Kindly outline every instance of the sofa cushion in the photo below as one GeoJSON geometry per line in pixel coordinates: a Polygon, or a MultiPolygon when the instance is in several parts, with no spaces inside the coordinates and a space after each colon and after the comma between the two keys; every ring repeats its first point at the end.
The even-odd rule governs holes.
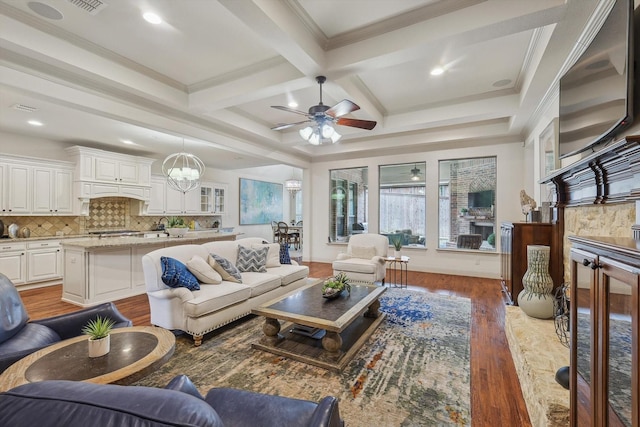
{"type": "Polygon", "coordinates": [[[3,426],[22,427],[33,426],[46,427],[63,426],[67,427],[104,426],[146,426],[150,427],[183,426],[222,427],[223,423],[216,412],[208,403],[189,394],[176,391],[150,387],[95,384],[73,381],[43,381],[23,385],[0,394],[0,410],[3,426]]]}
{"type": "Polygon", "coordinates": [[[374,246],[359,246],[353,245],[351,248],[351,256],[358,258],[367,259],[369,260],[375,256],[376,256],[376,250],[374,246]]]}
{"type": "Polygon", "coordinates": [[[308,277],[309,272],[309,268],[307,266],[291,265],[284,264],[279,267],[269,268],[267,273],[276,275],[281,278],[281,285],[285,286],[304,278],[308,277]]]}
{"type": "Polygon", "coordinates": [[[281,286],[281,279],[279,276],[270,274],[254,272],[244,272],[242,275],[244,284],[250,287],[251,291],[251,298],[262,294],[281,286]]]}
{"type": "Polygon", "coordinates": [[[280,261],[279,257],[280,245],[277,243],[266,243],[264,244],[252,244],[251,247],[253,249],[258,249],[263,247],[267,247],[268,251],[266,265],[267,268],[280,266],[280,261]]]}
{"type": "Polygon", "coordinates": [[[376,269],[376,263],[372,262],[371,260],[367,260],[358,258],[350,258],[346,260],[339,260],[333,261],[332,265],[334,270],[341,271],[359,273],[375,273],[376,269]]]}
{"type": "Polygon", "coordinates": [[[161,279],[166,285],[173,288],[184,287],[192,291],[200,289],[199,283],[197,279],[187,268],[183,263],[173,258],[167,257],[161,257],[162,271],[161,279]]]}
{"type": "Polygon", "coordinates": [[[224,281],[236,282],[237,283],[242,283],[242,278],[240,273],[238,270],[230,261],[223,257],[216,254],[211,253],[208,258],[208,262],[221,276],[224,281]]]}
{"type": "Polygon", "coordinates": [[[193,292],[194,298],[185,302],[183,306],[186,315],[190,317],[197,317],[223,309],[227,307],[249,299],[251,295],[251,288],[245,284],[223,281],[221,285],[217,286],[204,286],[198,291],[193,292]]]}
{"type": "Polygon", "coordinates": [[[265,247],[257,249],[253,249],[242,246],[238,246],[238,255],[236,265],[239,272],[266,272],[266,264],[269,248],[265,247]]]}
{"type": "Polygon", "coordinates": [[[220,274],[209,265],[202,257],[195,255],[186,263],[188,270],[202,283],[209,284],[219,284],[222,282],[222,278],[220,274]]]}
{"type": "Polygon", "coordinates": [[[280,264],[291,264],[291,261],[289,251],[289,245],[288,243],[284,243],[280,245],[279,252],[279,258],[280,264]]]}

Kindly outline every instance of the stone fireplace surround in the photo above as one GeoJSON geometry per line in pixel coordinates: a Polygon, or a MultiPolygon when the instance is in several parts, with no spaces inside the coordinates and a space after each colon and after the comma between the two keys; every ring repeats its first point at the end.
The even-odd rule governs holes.
{"type": "Polygon", "coordinates": [[[540,183],[552,183],[555,187],[553,204],[555,212],[555,238],[562,242],[565,283],[570,280],[568,264],[570,248],[569,235],[589,236],[632,237],[638,240],[640,236],[640,135],[627,136],[613,144],[543,178],[540,183]]]}
{"type": "MultiPolygon", "coordinates": [[[[565,283],[570,281],[569,270],[570,235],[594,236],[630,237],[640,240],[640,136],[630,136],[545,178],[540,183],[553,183],[555,187],[554,239],[562,243],[563,250],[560,254],[563,258],[565,283]]],[[[513,306],[506,309],[505,331],[532,424],[543,426],[567,426],[569,421],[569,393],[553,380],[556,368],[569,364],[569,350],[561,345],[556,335],[553,320],[530,319],[517,307],[513,306]]]]}

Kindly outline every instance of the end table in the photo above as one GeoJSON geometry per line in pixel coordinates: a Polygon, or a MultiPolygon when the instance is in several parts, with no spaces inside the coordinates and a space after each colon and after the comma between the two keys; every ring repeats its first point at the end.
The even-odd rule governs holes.
{"type": "Polygon", "coordinates": [[[402,288],[407,288],[407,282],[408,272],[407,268],[410,257],[406,256],[401,256],[400,258],[390,257],[385,258],[387,265],[387,279],[386,281],[390,287],[391,286],[402,288]]]}

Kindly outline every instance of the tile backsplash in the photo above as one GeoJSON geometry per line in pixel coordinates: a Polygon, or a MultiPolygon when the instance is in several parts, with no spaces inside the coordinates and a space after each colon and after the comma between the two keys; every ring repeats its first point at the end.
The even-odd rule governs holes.
{"type": "MultiPolygon", "coordinates": [[[[49,237],[62,233],[66,235],[82,235],[92,231],[113,230],[130,230],[145,231],[155,229],[162,216],[144,216],[132,215],[132,203],[137,203],[127,198],[109,197],[107,198],[99,198],[91,200],[88,216],[18,216],[0,217],[5,225],[5,234],[8,234],[6,230],[10,224],[15,223],[21,228],[26,227],[30,229],[32,237],[49,237]]],[[[202,228],[212,228],[216,220],[220,221],[220,217],[202,216],[190,216],[180,215],[188,223],[193,220],[202,228]]],[[[166,225],[166,219],[162,223],[166,225]]]]}

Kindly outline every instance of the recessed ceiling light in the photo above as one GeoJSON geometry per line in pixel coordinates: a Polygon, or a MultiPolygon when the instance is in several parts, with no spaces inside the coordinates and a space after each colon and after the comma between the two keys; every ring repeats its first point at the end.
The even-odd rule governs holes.
{"type": "Polygon", "coordinates": [[[130,140],[125,139],[121,139],[121,142],[125,144],[134,144],[134,142],[130,140]]]}
{"type": "Polygon", "coordinates": [[[143,14],[143,18],[148,22],[155,25],[162,23],[162,19],[156,14],[151,12],[147,12],[143,14]]]}
{"type": "Polygon", "coordinates": [[[27,123],[33,126],[43,126],[43,123],[39,121],[35,120],[29,120],[27,123]]]}
{"type": "Polygon", "coordinates": [[[294,101],[290,101],[288,104],[288,105],[290,108],[294,108],[298,107],[298,103],[294,101]]]}
{"type": "Polygon", "coordinates": [[[443,74],[445,70],[444,69],[443,67],[438,66],[434,68],[433,68],[430,73],[431,75],[435,76],[443,74]]]}
{"type": "Polygon", "coordinates": [[[503,87],[508,85],[513,81],[509,79],[503,79],[495,82],[494,82],[492,86],[497,87],[503,87]]]}
{"type": "Polygon", "coordinates": [[[46,4],[39,2],[30,2],[26,4],[33,12],[45,18],[53,20],[61,20],[63,17],[62,13],[56,9],[46,4]]]}

